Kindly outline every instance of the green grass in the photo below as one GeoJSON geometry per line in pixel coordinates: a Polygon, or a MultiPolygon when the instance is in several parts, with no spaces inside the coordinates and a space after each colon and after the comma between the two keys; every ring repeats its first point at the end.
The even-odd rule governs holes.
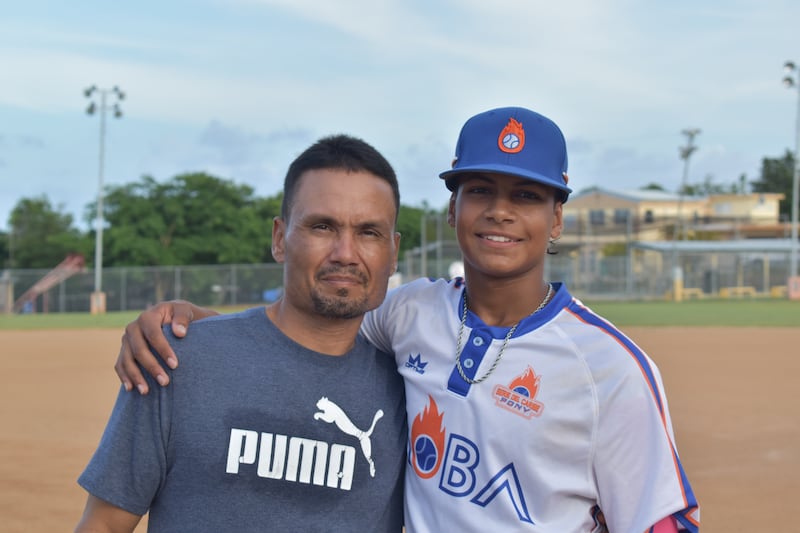
{"type": "MultiPolygon", "coordinates": [[[[774,299],[757,299],[753,300],[694,300],[677,303],[664,301],[652,302],[584,302],[596,312],[621,327],[630,326],[729,326],[733,327],[752,326],[800,327],[800,302],[774,299]]],[[[79,313],[57,313],[26,315],[0,315],[0,330],[66,329],[89,328],[116,328],[121,330],[129,322],[136,318],[138,311],[124,312],[110,312],[103,315],[94,315],[79,313]]],[[[234,308],[218,309],[224,313],[244,308],[234,308]]]]}
{"type": "Polygon", "coordinates": [[[659,301],[655,302],[586,302],[594,311],[620,326],[715,326],[748,327],[753,326],[796,327],[800,326],[800,301],[792,301],[784,299],[756,299],[752,300],[695,300],[680,302],[659,301]]]}
{"type": "Polygon", "coordinates": [[[95,328],[116,328],[121,329],[138,315],[138,312],[111,312],[100,315],[91,315],[87,313],[55,313],[20,315],[0,315],[0,330],[62,329],[95,328]]]}
{"type": "MultiPolygon", "coordinates": [[[[0,330],[75,329],[104,328],[114,328],[122,330],[125,326],[139,315],[140,311],[126,311],[124,312],[110,312],[100,315],[92,315],[88,313],[55,313],[22,315],[18,314],[0,314],[0,330]]],[[[220,312],[233,312],[256,306],[254,305],[248,306],[214,308],[220,312]]]]}

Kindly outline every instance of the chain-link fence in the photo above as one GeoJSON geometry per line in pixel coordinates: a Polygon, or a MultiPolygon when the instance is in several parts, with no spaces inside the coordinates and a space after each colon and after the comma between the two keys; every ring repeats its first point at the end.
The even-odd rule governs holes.
{"type": "MultiPolygon", "coordinates": [[[[565,282],[573,294],[583,299],[628,299],[635,300],[671,298],[677,265],[683,285],[691,296],[719,297],[728,294],[781,297],[786,295],[789,258],[788,243],[781,247],[744,243],[743,247],[718,250],[702,248],[703,243],[681,244],[681,248],[662,243],[628,243],[626,255],[604,256],[600,247],[584,241],[580,246],[553,246],[557,254],[548,256],[545,266],[545,279],[565,282]]],[[[103,268],[102,290],[106,293],[106,311],[141,310],[156,302],[167,299],[186,299],[204,306],[228,306],[256,304],[274,301],[281,295],[284,267],[278,263],[237,265],[103,268]]],[[[405,253],[399,266],[400,283],[422,277],[451,277],[463,273],[462,259],[456,241],[433,241],[405,253]]],[[[22,312],[88,312],[94,285],[93,270],[87,269],[48,290],[22,308],[22,312]]],[[[0,312],[10,312],[16,299],[50,272],[46,270],[7,270],[0,275],[0,312]]]]}
{"type": "MultiPolygon", "coordinates": [[[[141,310],[154,303],[166,299],[186,299],[205,306],[215,306],[249,304],[275,300],[280,294],[283,276],[282,264],[264,264],[154,267],[131,267],[103,268],[101,290],[106,293],[106,311],[141,310]]],[[[92,269],[87,269],[45,292],[24,308],[22,312],[88,312],[90,308],[90,296],[94,289],[94,277],[92,269]]],[[[0,294],[13,292],[17,297],[48,273],[48,270],[7,270],[0,282],[0,294]]],[[[7,310],[9,297],[3,300],[7,310]]]]}
{"type": "MultiPolygon", "coordinates": [[[[585,240],[579,244],[554,244],[545,263],[545,280],[565,282],[571,293],[585,300],[636,300],[671,299],[677,277],[690,297],[723,297],[730,295],[784,297],[789,273],[789,240],[772,239],[735,242],[698,242],[624,243],[622,255],[605,256],[603,252],[604,244],[585,240]]],[[[408,280],[418,277],[448,277],[462,260],[456,241],[432,242],[425,249],[417,248],[406,253],[404,274],[408,280]]]]}

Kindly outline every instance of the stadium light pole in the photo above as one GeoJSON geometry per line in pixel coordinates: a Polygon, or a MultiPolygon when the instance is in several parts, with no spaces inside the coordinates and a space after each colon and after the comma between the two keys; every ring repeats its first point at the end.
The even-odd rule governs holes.
{"type": "Polygon", "coordinates": [[[797,294],[798,290],[793,291],[792,288],[793,277],[796,284],[798,260],[798,204],[800,201],[799,185],[800,181],[800,69],[791,61],[786,61],[784,65],[785,75],[783,79],[784,85],[788,88],[794,88],[798,92],[798,97],[795,138],[794,166],[792,186],[790,263],[788,286],[790,290],[786,291],[791,299],[793,294],[797,294]]]}
{"type": "Polygon", "coordinates": [[[694,142],[694,138],[702,131],[698,128],[686,128],[681,133],[687,137],[687,142],[686,146],[679,147],[680,156],[684,163],[681,188],[679,192],[678,217],[680,230],[681,240],[685,240],[685,237],[682,211],[685,192],[687,185],[689,169],[689,164],[690,156],[698,149],[694,142]]]}
{"type": "Polygon", "coordinates": [[[105,313],[106,308],[105,295],[102,291],[103,224],[104,226],[103,209],[104,148],[105,140],[105,116],[107,110],[112,110],[114,118],[120,118],[122,114],[119,103],[125,98],[125,94],[116,86],[109,89],[99,88],[95,84],[84,90],[84,96],[91,101],[86,110],[87,114],[92,115],[98,113],[100,117],[99,150],[98,183],[96,221],[95,270],[94,291],[91,298],[90,309],[92,314],[105,313]],[[99,95],[99,102],[93,99],[94,95],[99,95]],[[113,103],[108,102],[110,96],[115,99],[113,103]]]}

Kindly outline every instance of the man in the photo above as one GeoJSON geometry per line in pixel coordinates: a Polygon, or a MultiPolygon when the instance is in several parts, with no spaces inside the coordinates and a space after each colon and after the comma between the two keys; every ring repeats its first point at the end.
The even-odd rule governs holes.
{"type": "Polygon", "coordinates": [[[274,219],[272,254],[284,267],[284,295],[270,306],[195,323],[191,339],[170,338],[171,348],[182,357],[181,371],[172,378],[173,385],[147,396],[120,394],[99,447],[78,481],[89,493],[86,509],[76,531],[131,531],[147,511],[150,531],[400,531],[402,527],[402,479],[405,461],[406,426],[402,383],[390,359],[357,334],[365,312],[381,304],[396,264],[400,235],[394,231],[400,198],[395,173],[381,154],[360,139],[340,135],[321,139],[292,162],[285,179],[281,216],[274,219]]]}
{"type": "MultiPolygon", "coordinates": [[[[365,318],[361,331],[380,348],[393,352],[405,382],[409,432],[409,456],[405,489],[406,529],[411,532],[448,531],[627,532],[699,531],[699,507],[678,457],[661,377],[655,364],[632,340],[569,294],[565,285],[544,280],[544,266],[549,247],[563,231],[563,204],[569,198],[566,143],[558,126],[546,117],[521,107],[492,109],[468,119],[461,131],[452,168],[440,174],[451,193],[447,220],[455,229],[464,260],[464,280],[416,280],[391,292],[384,303],[365,318]]],[[[152,373],[163,373],[140,337],[143,329],[156,349],[171,357],[158,341],[161,320],[185,327],[192,312],[204,314],[208,311],[184,305],[160,305],[130,327],[116,369],[125,383],[140,383],[130,348],[152,373]]]]}

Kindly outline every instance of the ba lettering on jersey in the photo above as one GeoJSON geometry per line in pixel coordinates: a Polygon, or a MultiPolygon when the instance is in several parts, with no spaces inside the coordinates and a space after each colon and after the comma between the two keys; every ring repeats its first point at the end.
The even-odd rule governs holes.
{"type": "Polygon", "coordinates": [[[444,413],[441,413],[433,397],[428,396],[428,404],[413,420],[410,431],[409,462],[417,476],[430,482],[437,482],[440,490],[454,497],[468,498],[471,503],[484,507],[499,499],[505,499],[514,509],[520,521],[533,524],[519,478],[512,462],[490,476],[482,477],[478,475],[477,468],[480,462],[480,451],[475,443],[467,437],[453,432],[448,433],[444,424],[444,413]]]}
{"type": "MultiPolygon", "coordinates": [[[[357,454],[354,446],[311,439],[302,437],[256,431],[251,429],[231,428],[226,465],[226,474],[239,474],[243,465],[255,465],[259,477],[323,486],[343,490],[350,490],[353,482],[357,454]]],[[[366,430],[358,429],[341,408],[326,397],[322,397],[316,404],[319,411],[314,414],[313,419],[333,424],[346,435],[357,438],[364,458],[368,461],[371,476],[375,477],[375,467],[371,452],[371,436],[376,424],[384,414],[382,410],[376,411],[371,426],[366,430]]]]}

